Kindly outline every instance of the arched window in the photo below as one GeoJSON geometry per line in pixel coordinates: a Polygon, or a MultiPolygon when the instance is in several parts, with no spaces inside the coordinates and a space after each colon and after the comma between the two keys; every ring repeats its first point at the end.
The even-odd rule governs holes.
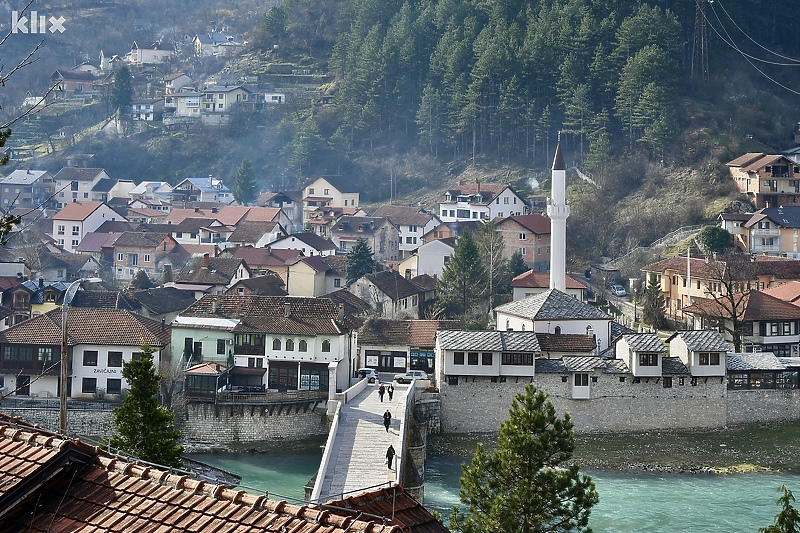
{"type": "Polygon", "coordinates": [[[322,352],[330,352],[331,350],[331,348],[330,341],[326,339],[322,343],[322,352]]]}
{"type": "Polygon", "coordinates": [[[510,322],[507,318],[506,323],[506,329],[507,331],[511,331],[512,330],[510,326],[510,322]]]}
{"type": "Polygon", "coordinates": [[[526,330],[525,325],[523,322],[521,331],[525,332],[524,331],[526,330]]]}
{"type": "Polygon", "coordinates": [[[286,351],[293,351],[294,349],[294,343],[293,339],[287,339],[286,342],[286,351]]]}
{"type": "Polygon", "coordinates": [[[300,340],[298,344],[298,350],[301,352],[307,352],[307,344],[306,340],[300,340]]]}
{"type": "Polygon", "coordinates": [[[561,328],[560,326],[556,326],[554,331],[556,335],[560,335],[561,333],[561,328]]]}
{"type": "Polygon", "coordinates": [[[276,337],[273,341],[272,348],[274,350],[281,350],[281,340],[277,338],[276,337]]]}

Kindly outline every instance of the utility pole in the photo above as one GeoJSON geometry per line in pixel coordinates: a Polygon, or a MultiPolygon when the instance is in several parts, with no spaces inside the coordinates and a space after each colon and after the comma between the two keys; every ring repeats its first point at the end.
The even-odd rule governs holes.
{"type": "Polygon", "coordinates": [[[694,35],[692,53],[691,79],[696,79],[709,80],[708,49],[707,22],[705,13],[707,0],[696,0],[696,11],[694,35]]]}

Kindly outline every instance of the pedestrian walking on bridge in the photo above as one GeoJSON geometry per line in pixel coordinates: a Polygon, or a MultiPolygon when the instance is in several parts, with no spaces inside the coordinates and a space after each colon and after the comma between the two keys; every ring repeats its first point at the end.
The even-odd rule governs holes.
{"type": "Polygon", "coordinates": [[[391,470],[392,468],[392,464],[393,458],[395,455],[395,451],[392,445],[390,444],[386,452],[386,456],[388,468],[391,470]]]}
{"type": "Polygon", "coordinates": [[[392,416],[389,410],[386,410],[384,414],[383,415],[383,423],[385,427],[387,433],[388,433],[391,423],[392,416]]]}

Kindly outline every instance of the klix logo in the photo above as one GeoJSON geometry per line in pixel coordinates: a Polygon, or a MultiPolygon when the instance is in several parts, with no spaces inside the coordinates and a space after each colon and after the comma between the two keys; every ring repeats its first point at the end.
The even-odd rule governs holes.
{"type": "Polygon", "coordinates": [[[21,33],[26,34],[44,34],[48,32],[53,33],[64,33],[65,29],[64,26],[65,20],[63,16],[57,17],[40,15],[35,11],[30,11],[30,17],[25,16],[23,11],[22,17],[18,11],[12,11],[11,20],[11,34],[21,33]]]}

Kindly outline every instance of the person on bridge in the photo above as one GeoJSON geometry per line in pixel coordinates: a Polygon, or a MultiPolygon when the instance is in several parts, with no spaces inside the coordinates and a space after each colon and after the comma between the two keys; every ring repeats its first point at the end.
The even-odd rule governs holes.
{"type": "Polygon", "coordinates": [[[386,456],[388,468],[391,470],[392,466],[393,457],[395,456],[395,451],[392,445],[390,444],[386,452],[386,456]]]}
{"type": "Polygon", "coordinates": [[[386,410],[384,414],[383,415],[383,423],[385,427],[387,433],[388,433],[390,425],[391,425],[391,420],[392,416],[389,410],[386,410]]]}
{"type": "Polygon", "coordinates": [[[389,384],[388,388],[387,389],[388,397],[389,401],[392,401],[394,390],[394,388],[392,384],[389,384]]]}
{"type": "Polygon", "coordinates": [[[382,384],[380,384],[380,386],[378,390],[379,398],[380,396],[380,401],[383,402],[383,398],[386,390],[384,385],[382,384]]]}

